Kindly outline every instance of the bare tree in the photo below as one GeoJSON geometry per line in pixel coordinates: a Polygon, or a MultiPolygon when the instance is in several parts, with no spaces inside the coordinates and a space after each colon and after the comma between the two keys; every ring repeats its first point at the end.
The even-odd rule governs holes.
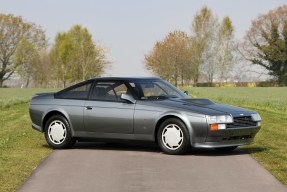
{"type": "Polygon", "coordinates": [[[218,57],[217,58],[218,64],[217,69],[218,67],[220,82],[227,81],[235,61],[234,58],[236,47],[234,39],[234,28],[231,21],[229,17],[225,17],[220,25],[218,33],[218,42],[217,53],[218,57]]]}
{"type": "Polygon", "coordinates": [[[198,81],[201,71],[209,76],[209,80],[212,81],[214,73],[213,59],[213,43],[216,31],[217,21],[216,17],[214,16],[212,12],[209,8],[205,6],[195,15],[191,28],[192,48],[194,68],[194,74],[193,79],[195,86],[198,81]]]}
{"type": "Polygon", "coordinates": [[[26,22],[20,17],[15,16],[11,14],[0,14],[0,87],[2,87],[5,80],[9,79],[12,75],[22,63],[16,63],[18,64],[13,63],[13,57],[16,51],[19,44],[24,37],[29,41],[35,38],[43,38],[37,34],[41,28],[32,23],[26,22]]]}

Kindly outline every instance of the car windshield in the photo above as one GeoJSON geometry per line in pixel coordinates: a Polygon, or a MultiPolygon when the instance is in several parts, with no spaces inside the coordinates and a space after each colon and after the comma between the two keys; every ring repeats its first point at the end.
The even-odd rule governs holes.
{"type": "Polygon", "coordinates": [[[160,79],[137,79],[139,80],[134,80],[129,82],[129,83],[134,90],[140,100],[154,100],[172,98],[188,98],[188,96],[184,93],[172,85],[165,81],[160,79]]]}

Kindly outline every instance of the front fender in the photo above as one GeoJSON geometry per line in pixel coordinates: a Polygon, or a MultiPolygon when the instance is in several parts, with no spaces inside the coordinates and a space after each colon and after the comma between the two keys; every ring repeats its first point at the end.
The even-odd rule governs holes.
{"type": "MultiPolygon", "coordinates": [[[[155,127],[158,127],[159,125],[162,121],[163,120],[170,117],[172,118],[173,117],[180,119],[186,126],[188,130],[190,139],[191,146],[192,146],[199,141],[205,140],[207,133],[206,120],[205,115],[189,113],[178,111],[169,111],[162,113],[158,118],[157,116],[155,127]]],[[[156,135],[157,128],[154,133],[154,138],[156,135]]]]}

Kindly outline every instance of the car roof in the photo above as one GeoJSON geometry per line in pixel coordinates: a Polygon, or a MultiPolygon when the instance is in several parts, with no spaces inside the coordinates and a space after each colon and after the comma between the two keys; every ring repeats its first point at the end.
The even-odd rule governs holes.
{"type": "Polygon", "coordinates": [[[129,81],[138,80],[148,80],[161,79],[158,77],[95,77],[97,78],[93,78],[89,80],[125,80],[129,81]]]}
{"type": "Polygon", "coordinates": [[[158,80],[161,78],[157,77],[96,77],[94,78],[88,79],[88,80],[77,83],[67,87],[63,89],[56,93],[57,95],[57,93],[65,91],[82,84],[86,84],[84,83],[93,81],[97,80],[116,81],[128,81],[145,80],[158,80]]]}

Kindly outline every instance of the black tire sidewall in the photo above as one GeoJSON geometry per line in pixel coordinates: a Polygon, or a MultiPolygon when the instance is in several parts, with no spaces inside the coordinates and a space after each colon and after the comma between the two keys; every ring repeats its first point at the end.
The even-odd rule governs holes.
{"type": "Polygon", "coordinates": [[[185,154],[190,148],[190,140],[189,133],[187,129],[185,124],[180,120],[176,118],[170,118],[161,123],[161,124],[158,130],[157,136],[157,140],[159,145],[163,152],[168,154],[175,155],[185,154]],[[170,124],[175,124],[178,126],[179,126],[183,133],[183,141],[181,145],[178,149],[174,150],[171,150],[167,148],[164,144],[162,140],[162,133],[165,127],[170,124]]]}
{"type": "Polygon", "coordinates": [[[50,146],[55,149],[63,149],[71,147],[75,142],[75,141],[72,137],[71,129],[69,124],[66,118],[60,115],[55,115],[51,117],[50,117],[45,125],[45,138],[49,146],[50,146]],[[50,139],[48,135],[48,129],[50,124],[56,120],[60,121],[65,125],[66,129],[66,137],[64,141],[60,144],[54,144],[50,139]]]}

